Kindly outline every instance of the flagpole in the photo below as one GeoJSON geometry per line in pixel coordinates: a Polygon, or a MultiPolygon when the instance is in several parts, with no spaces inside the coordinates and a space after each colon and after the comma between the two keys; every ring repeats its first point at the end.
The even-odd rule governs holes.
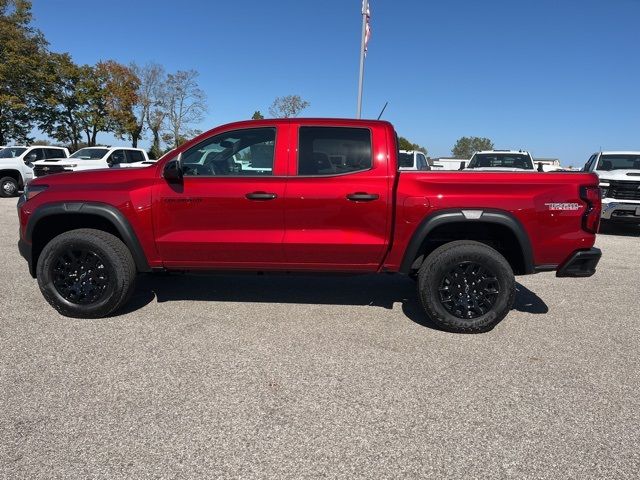
{"type": "Polygon", "coordinates": [[[366,29],[368,5],[368,0],[363,0],[362,7],[362,35],[361,39],[360,62],[359,76],[358,95],[357,113],[356,118],[361,119],[362,103],[363,90],[364,72],[365,56],[366,40],[366,29]]]}

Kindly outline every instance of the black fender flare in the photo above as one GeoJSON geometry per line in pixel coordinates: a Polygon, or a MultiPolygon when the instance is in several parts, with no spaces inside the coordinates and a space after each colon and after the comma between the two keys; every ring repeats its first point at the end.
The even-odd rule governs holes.
{"type": "Polygon", "coordinates": [[[82,214],[102,217],[113,225],[119,234],[125,244],[129,249],[136,265],[138,272],[151,272],[147,259],[136,235],[131,225],[122,212],[112,205],[95,202],[65,202],[59,203],[46,204],[39,207],[30,215],[25,232],[25,241],[32,245],[32,234],[38,222],[44,218],[54,215],[75,214],[82,214]]]}
{"type": "Polygon", "coordinates": [[[463,209],[448,210],[435,213],[425,218],[416,229],[406,249],[400,268],[401,273],[409,274],[413,263],[417,256],[424,241],[435,228],[452,223],[485,223],[504,226],[512,232],[517,239],[523,254],[525,274],[535,273],[532,247],[528,234],[519,220],[509,212],[479,208],[463,209]],[[478,218],[468,218],[462,211],[481,211],[482,215],[478,218]]]}

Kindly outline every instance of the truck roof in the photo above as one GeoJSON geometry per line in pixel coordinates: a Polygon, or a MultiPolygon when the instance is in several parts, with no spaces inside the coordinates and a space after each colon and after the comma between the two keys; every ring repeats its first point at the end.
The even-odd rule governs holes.
{"type": "Polygon", "coordinates": [[[495,153],[504,154],[525,154],[529,155],[529,152],[522,150],[510,150],[507,149],[503,150],[486,150],[474,152],[477,154],[497,154],[495,153]]]}
{"type": "Polygon", "coordinates": [[[602,152],[597,152],[597,154],[608,155],[617,155],[615,154],[624,155],[640,155],[640,151],[600,151],[602,152]]]}

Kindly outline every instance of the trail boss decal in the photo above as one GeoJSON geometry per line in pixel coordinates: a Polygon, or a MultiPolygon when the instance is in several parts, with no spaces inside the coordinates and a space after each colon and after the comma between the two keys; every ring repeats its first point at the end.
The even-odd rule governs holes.
{"type": "Polygon", "coordinates": [[[577,203],[545,203],[548,209],[552,211],[576,211],[581,208],[581,204],[577,203]]]}

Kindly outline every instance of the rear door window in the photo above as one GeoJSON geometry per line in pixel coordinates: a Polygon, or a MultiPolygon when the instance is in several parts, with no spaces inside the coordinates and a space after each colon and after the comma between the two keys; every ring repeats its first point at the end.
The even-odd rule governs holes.
{"type": "Polygon", "coordinates": [[[368,129],[345,127],[310,127],[302,126],[299,131],[298,176],[318,176],[347,174],[372,169],[372,152],[371,133],[368,129]]]}
{"type": "Polygon", "coordinates": [[[64,150],[55,148],[45,148],[44,151],[46,158],[50,159],[55,158],[66,158],[66,155],[64,150]]]}
{"type": "Polygon", "coordinates": [[[124,150],[115,150],[110,156],[109,158],[112,164],[115,165],[119,164],[126,163],[126,159],[124,150]]]}
{"type": "Polygon", "coordinates": [[[128,163],[132,163],[141,162],[145,160],[143,155],[142,152],[135,150],[129,150],[127,151],[128,163]]]}

